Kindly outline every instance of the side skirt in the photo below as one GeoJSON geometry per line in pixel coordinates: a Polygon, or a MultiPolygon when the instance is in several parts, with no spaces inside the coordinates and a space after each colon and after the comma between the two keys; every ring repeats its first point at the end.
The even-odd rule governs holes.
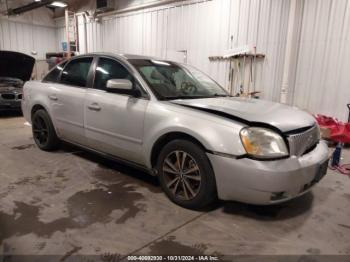
{"type": "Polygon", "coordinates": [[[153,169],[151,169],[144,165],[140,164],[109,154],[90,148],[74,142],[62,139],[61,140],[69,144],[73,145],[89,152],[93,153],[110,160],[113,161],[123,164],[127,165],[134,168],[144,172],[148,173],[149,175],[156,176],[156,174],[153,169]]]}

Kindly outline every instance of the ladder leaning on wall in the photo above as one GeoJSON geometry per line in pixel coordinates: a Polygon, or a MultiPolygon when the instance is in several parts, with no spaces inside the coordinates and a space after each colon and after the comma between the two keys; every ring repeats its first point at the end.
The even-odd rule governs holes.
{"type": "Polygon", "coordinates": [[[65,12],[65,25],[67,49],[66,57],[69,59],[71,57],[71,53],[74,52],[79,52],[78,38],[77,21],[77,17],[75,13],[66,9],[65,12]]]}

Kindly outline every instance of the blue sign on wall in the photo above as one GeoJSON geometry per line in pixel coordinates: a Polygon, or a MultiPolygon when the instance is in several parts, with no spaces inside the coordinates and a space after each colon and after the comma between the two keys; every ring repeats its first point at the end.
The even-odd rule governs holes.
{"type": "Polygon", "coordinates": [[[66,52],[67,50],[67,42],[61,42],[63,51],[66,52]]]}

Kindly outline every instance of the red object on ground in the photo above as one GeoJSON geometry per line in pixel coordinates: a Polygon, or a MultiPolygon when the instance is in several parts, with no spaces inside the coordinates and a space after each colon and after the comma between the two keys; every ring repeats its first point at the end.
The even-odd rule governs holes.
{"type": "Polygon", "coordinates": [[[335,166],[329,166],[329,169],[336,171],[337,171],[342,174],[346,175],[350,175],[350,164],[343,164],[345,165],[335,166]]]}
{"type": "Polygon", "coordinates": [[[337,129],[331,130],[331,140],[338,142],[346,143],[350,143],[350,123],[346,123],[346,124],[343,123],[336,128],[337,129]]]}
{"type": "Polygon", "coordinates": [[[346,143],[350,143],[350,123],[344,123],[340,121],[339,121],[335,118],[330,117],[322,115],[317,115],[313,116],[315,117],[320,127],[329,129],[330,131],[330,140],[337,142],[346,143]]]}
{"type": "Polygon", "coordinates": [[[327,128],[331,130],[331,131],[337,129],[337,126],[338,128],[340,122],[335,118],[330,117],[323,115],[316,115],[313,117],[315,117],[320,127],[327,128]]]}
{"type": "MultiPolygon", "coordinates": [[[[350,122],[348,123],[344,123],[334,118],[322,115],[316,115],[313,117],[315,117],[320,127],[323,128],[329,129],[330,133],[329,139],[335,142],[339,143],[350,143],[350,122]]],[[[350,175],[350,164],[343,164],[345,165],[331,166],[329,167],[330,169],[335,170],[342,174],[349,175],[350,175]]],[[[348,106],[350,111],[350,109],[349,104],[348,106]]],[[[350,116],[349,114],[349,118],[350,120],[350,116]]]]}

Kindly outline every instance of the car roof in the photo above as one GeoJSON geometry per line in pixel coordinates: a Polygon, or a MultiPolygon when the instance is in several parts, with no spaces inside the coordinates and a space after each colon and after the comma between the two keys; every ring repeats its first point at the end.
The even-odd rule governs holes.
{"type": "MultiPolygon", "coordinates": [[[[164,60],[162,59],[150,56],[146,56],[133,54],[119,54],[108,52],[94,52],[92,53],[88,53],[80,56],[92,55],[103,56],[110,56],[120,58],[127,60],[134,59],[140,59],[151,60],[151,59],[164,60]]],[[[78,57],[77,55],[76,57],[78,57]]]]}

